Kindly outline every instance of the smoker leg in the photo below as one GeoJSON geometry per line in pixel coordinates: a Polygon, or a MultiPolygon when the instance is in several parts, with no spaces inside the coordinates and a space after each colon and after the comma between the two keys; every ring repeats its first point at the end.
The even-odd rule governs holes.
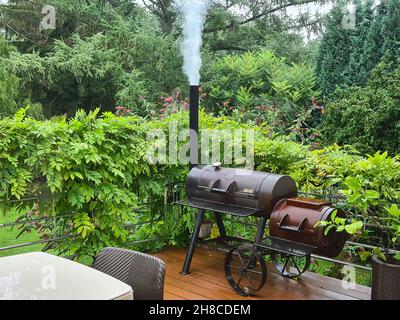
{"type": "Polygon", "coordinates": [[[191,241],[185,260],[181,274],[185,275],[189,274],[189,271],[191,263],[195,248],[196,242],[198,238],[201,226],[202,223],[204,218],[205,212],[205,210],[201,209],[199,209],[197,216],[197,218],[195,228],[192,237],[191,241]]]}
{"type": "MultiPolygon", "coordinates": [[[[259,221],[257,231],[255,242],[256,243],[258,243],[262,241],[264,236],[265,229],[267,220],[266,217],[262,216],[259,221]]],[[[249,263],[249,267],[252,268],[256,267],[257,261],[256,257],[253,257],[249,263]]]]}
{"type": "Polygon", "coordinates": [[[258,226],[256,237],[256,242],[261,242],[263,239],[266,225],[266,221],[267,221],[266,217],[262,216],[260,219],[258,226]]]}
{"type": "Polygon", "coordinates": [[[221,239],[222,238],[226,237],[226,232],[222,217],[220,212],[214,212],[214,213],[216,220],[216,221],[220,235],[221,239]]]}

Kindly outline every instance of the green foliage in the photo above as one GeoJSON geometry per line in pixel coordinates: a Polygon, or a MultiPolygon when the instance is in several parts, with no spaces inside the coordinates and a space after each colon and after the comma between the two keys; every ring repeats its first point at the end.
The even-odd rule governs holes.
{"type": "Polygon", "coordinates": [[[325,24],[325,31],[322,39],[317,57],[317,67],[318,81],[323,95],[327,97],[333,95],[337,87],[344,88],[348,86],[365,85],[369,78],[372,71],[386,54],[388,61],[397,62],[400,50],[399,40],[400,20],[400,3],[396,0],[383,0],[374,11],[374,4],[373,0],[356,1],[355,26],[343,27],[345,16],[350,14],[346,9],[344,1],[339,1],[328,17],[325,24]]]}
{"type": "MultiPolygon", "coordinates": [[[[0,118],[6,115],[11,115],[17,111],[17,103],[16,101],[19,95],[19,86],[20,80],[15,74],[7,72],[7,71],[3,62],[1,62],[0,65],[0,118]]],[[[11,52],[15,52],[15,48],[7,44],[4,38],[0,37],[0,60],[9,56],[11,52]]]]}
{"type": "MultiPolygon", "coordinates": [[[[245,25],[235,29],[231,29],[220,32],[204,33],[204,41],[205,47],[209,50],[213,58],[226,54],[238,53],[240,54],[249,51],[270,50],[280,57],[284,57],[289,63],[307,63],[313,56],[316,48],[313,42],[306,44],[302,36],[287,29],[274,25],[274,22],[267,22],[265,23],[245,25]]],[[[211,10],[209,14],[209,20],[217,19],[215,16],[219,14],[211,10]]]]}
{"type": "MultiPolygon", "coordinates": [[[[383,259],[382,257],[388,257],[390,248],[398,249],[399,224],[398,215],[399,213],[397,205],[392,203],[399,203],[400,199],[399,189],[395,186],[399,184],[400,179],[398,158],[391,158],[385,153],[378,153],[369,157],[355,164],[353,174],[345,179],[345,190],[342,191],[346,195],[347,201],[347,205],[355,211],[356,215],[366,223],[377,226],[382,230],[387,237],[380,236],[379,243],[381,247],[388,249],[384,252],[378,248],[372,252],[372,253],[383,259]]],[[[362,259],[368,258],[368,253],[362,252],[362,259]]]]}
{"type": "Polygon", "coordinates": [[[374,4],[374,0],[369,0],[365,1],[358,1],[355,10],[355,22],[356,26],[354,30],[351,30],[350,38],[352,47],[347,65],[342,65],[345,67],[344,74],[344,83],[351,85],[358,85],[366,83],[372,70],[373,69],[366,68],[366,60],[377,60],[376,53],[372,56],[365,53],[366,48],[370,45],[368,42],[368,34],[372,26],[374,18],[373,8],[374,4]]]}
{"type": "Polygon", "coordinates": [[[337,85],[343,83],[343,76],[350,57],[352,45],[351,45],[350,30],[342,28],[342,22],[344,14],[342,4],[339,2],[330,13],[325,24],[325,31],[321,41],[317,58],[316,74],[318,75],[318,83],[321,90],[324,95],[328,95],[334,91],[337,85]]]}
{"type": "Polygon", "coordinates": [[[391,231],[391,236],[392,234],[391,240],[394,244],[398,243],[400,236],[400,210],[398,206],[399,205],[393,204],[388,208],[386,208],[387,214],[387,220],[389,228],[391,231]]]}
{"type": "Polygon", "coordinates": [[[363,213],[367,211],[370,205],[376,205],[377,201],[380,197],[379,191],[371,190],[365,190],[365,185],[358,178],[348,176],[344,182],[347,188],[344,192],[348,200],[349,205],[359,212],[363,213]]]}
{"type": "Polygon", "coordinates": [[[382,54],[386,55],[390,61],[395,61],[399,59],[400,53],[400,46],[399,42],[400,34],[400,3],[396,0],[388,0],[383,2],[383,9],[387,9],[387,14],[382,19],[382,34],[384,35],[383,40],[382,54]]]}
{"type": "MultiPolygon", "coordinates": [[[[20,198],[28,195],[38,179],[45,182],[39,193],[48,193],[52,195],[51,200],[43,200],[47,205],[42,207],[41,215],[74,213],[74,220],[72,225],[66,222],[53,232],[68,234],[79,234],[82,238],[62,243],[60,250],[66,253],[92,256],[92,250],[96,251],[106,245],[122,245],[126,238],[126,231],[122,225],[135,216],[133,210],[139,206],[138,195],[142,193],[150,195],[159,193],[158,188],[153,186],[153,182],[143,180],[144,176],[156,176],[155,170],[142,161],[146,143],[141,136],[142,130],[136,118],[117,118],[110,114],[105,114],[100,118],[96,118],[97,111],[87,115],[81,112],[68,122],[61,118],[43,122],[24,117],[24,110],[13,117],[0,122],[0,144],[1,154],[0,158],[1,194],[3,198],[20,198]]],[[[154,206],[150,205],[146,209],[153,210],[154,206]]]]}
{"type": "Polygon", "coordinates": [[[32,103],[28,96],[23,100],[24,92],[21,83],[22,83],[21,79],[17,76],[17,72],[10,70],[7,65],[8,58],[16,53],[16,48],[8,44],[4,38],[0,36],[0,118],[12,115],[17,111],[19,107],[29,107],[27,113],[30,116],[37,119],[43,119],[42,105],[39,103],[32,103]]]}
{"type": "Polygon", "coordinates": [[[171,36],[164,36],[156,20],[138,7],[125,18],[119,10],[107,5],[103,6],[98,3],[85,4],[87,1],[75,3],[68,1],[61,5],[60,14],[70,11],[83,11],[78,14],[91,16],[96,27],[88,29],[88,25],[77,29],[61,40],[53,37],[48,45],[52,48],[39,52],[14,53],[2,62],[8,71],[18,75],[26,92],[26,97],[45,106],[45,113],[47,117],[66,113],[71,116],[83,105],[88,111],[99,107],[104,110],[112,110],[117,106],[123,106],[142,116],[146,116],[156,109],[155,105],[165,92],[170,92],[181,84],[184,79],[180,71],[179,46],[171,36]],[[99,10],[107,12],[94,19],[93,17],[99,14],[99,10]],[[72,6],[65,8],[67,2],[72,6]]]}
{"type": "Polygon", "coordinates": [[[320,221],[315,225],[316,228],[321,227],[325,229],[324,232],[325,235],[328,235],[331,230],[336,230],[336,232],[344,232],[344,231],[351,235],[353,235],[359,232],[363,227],[363,222],[359,221],[356,221],[349,223],[347,218],[343,218],[337,217],[337,210],[332,213],[330,220],[320,221]]]}
{"type": "Polygon", "coordinates": [[[321,127],[321,131],[326,143],[350,144],[364,152],[374,152],[377,150],[386,150],[393,154],[399,153],[400,129],[400,117],[399,98],[398,93],[400,89],[400,67],[392,72],[392,65],[382,62],[374,71],[370,80],[365,87],[355,87],[344,90],[337,91],[335,99],[327,104],[325,115],[321,127]]]}
{"type": "Polygon", "coordinates": [[[280,114],[279,118],[289,124],[296,118],[297,114],[305,109],[310,103],[310,97],[319,95],[315,88],[315,78],[312,69],[306,65],[286,64],[285,59],[279,58],[270,51],[260,51],[256,53],[248,53],[240,55],[228,55],[218,60],[212,65],[208,76],[209,80],[205,86],[207,95],[204,102],[207,109],[217,113],[234,114],[243,121],[254,120],[272,123],[271,114],[266,109],[276,109],[280,114]]]}

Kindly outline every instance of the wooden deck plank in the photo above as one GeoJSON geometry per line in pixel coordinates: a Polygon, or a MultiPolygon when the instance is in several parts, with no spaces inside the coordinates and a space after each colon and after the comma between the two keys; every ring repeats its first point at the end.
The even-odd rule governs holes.
{"type": "MultiPolygon", "coordinates": [[[[331,299],[344,300],[355,299],[339,292],[323,290],[319,287],[314,287],[310,284],[301,280],[295,280],[283,278],[282,276],[277,274],[273,267],[269,268],[268,281],[265,287],[261,290],[257,296],[265,294],[270,299],[291,300],[296,299],[300,300],[304,299],[311,300],[331,299]],[[287,293],[290,291],[291,293],[288,297],[287,293]],[[273,286],[273,293],[271,293],[271,289],[273,286]]],[[[223,271],[223,268],[225,256],[219,252],[199,250],[196,255],[202,256],[198,261],[194,262],[193,267],[196,268],[198,263],[201,264],[197,267],[203,272],[216,274],[218,271],[218,277],[225,279],[225,275],[223,271]]],[[[179,255],[180,253],[172,250],[170,253],[179,255]]]]}
{"type": "Polygon", "coordinates": [[[154,254],[165,261],[167,265],[167,270],[165,288],[165,300],[172,300],[182,299],[193,300],[201,300],[205,299],[218,300],[313,300],[339,299],[341,300],[370,299],[370,288],[359,286],[351,290],[346,290],[342,288],[340,280],[322,276],[312,273],[307,273],[299,280],[286,279],[277,274],[273,267],[269,266],[268,280],[266,285],[256,296],[245,298],[238,295],[234,292],[226,280],[223,268],[225,256],[223,253],[198,247],[192,261],[191,274],[184,276],[180,274],[181,269],[186,253],[185,249],[169,248],[158,253],[154,254]]]}
{"type": "MultiPolygon", "coordinates": [[[[353,299],[355,298],[339,292],[324,290],[317,286],[312,287],[312,284],[305,282],[300,279],[299,281],[283,278],[275,272],[275,268],[269,268],[270,272],[269,273],[267,285],[261,290],[260,295],[264,292],[272,299],[273,299],[270,288],[274,287],[274,293],[277,291],[281,291],[281,299],[308,299],[306,300],[315,299],[339,299],[344,300],[353,299]],[[291,294],[287,296],[287,292],[291,292],[291,294]]],[[[203,250],[199,250],[195,253],[201,259],[194,260],[192,266],[192,272],[199,270],[203,273],[225,279],[225,276],[223,270],[225,255],[215,251],[203,250]]],[[[175,249],[168,250],[168,255],[173,255],[180,260],[184,258],[181,256],[182,252],[175,249]]]]}
{"type": "Polygon", "coordinates": [[[166,291],[164,293],[164,299],[167,300],[187,300],[183,297],[181,297],[173,293],[166,291]]]}
{"type": "MultiPolygon", "coordinates": [[[[255,296],[262,299],[279,300],[290,300],[333,299],[350,299],[350,297],[318,288],[313,287],[300,281],[285,279],[278,275],[270,272],[267,285],[255,296]]],[[[198,260],[193,259],[192,268],[192,274],[198,274],[200,270],[209,277],[217,277],[218,281],[223,284],[235,295],[236,295],[225,280],[225,276],[222,268],[223,264],[224,255],[218,252],[212,252],[209,255],[202,250],[197,252],[198,260]]],[[[181,252],[176,252],[175,249],[171,249],[164,258],[168,259],[167,256],[174,259],[173,262],[178,263],[182,261],[181,252]]],[[[214,296],[210,298],[216,299],[217,297],[214,296]]]]}
{"type": "MultiPolygon", "coordinates": [[[[317,293],[314,292],[320,290],[301,290],[302,285],[297,283],[296,291],[290,284],[290,282],[295,280],[283,279],[281,276],[270,274],[266,286],[254,297],[245,299],[255,299],[284,300],[300,300],[323,299],[335,299],[344,298],[341,296],[332,297],[315,294],[317,293]]],[[[198,255],[198,259],[193,259],[191,273],[186,276],[178,275],[188,281],[193,281],[189,278],[193,276],[197,284],[197,279],[202,278],[205,280],[205,284],[217,283],[224,288],[229,293],[230,297],[221,297],[210,291],[211,299],[243,299],[241,296],[237,295],[229,285],[225,279],[225,275],[223,269],[223,260],[212,259],[206,260],[198,255]]],[[[170,271],[177,275],[181,269],[181,264],[184,259],[167,255],[157,255],[167,263],[167,278],[169,275],[168,267],[172,269],[170,271]],[[179,266],[170,267],[175,264],[179,266]]]]}

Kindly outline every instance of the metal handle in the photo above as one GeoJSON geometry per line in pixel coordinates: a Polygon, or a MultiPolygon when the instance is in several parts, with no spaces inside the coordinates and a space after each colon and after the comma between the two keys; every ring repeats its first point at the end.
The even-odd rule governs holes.
{"type": "Polygon", "coordinates": [[[298,233],[303,231],[305,224],[308,219],[306,218],[303,219],[297,227],[284,225],[285,222],[289,215],[287,213],[281,220],[278,225],[279,225],[279,229],[282,230],[293,232],[297,232],[298,233]]]}
{"type": "Polygon", "coordinates": [[[211,188],[210,191],[212,192],[219,193],[228,194],[231,192],[228,190],[216,188],[211,188]]]}

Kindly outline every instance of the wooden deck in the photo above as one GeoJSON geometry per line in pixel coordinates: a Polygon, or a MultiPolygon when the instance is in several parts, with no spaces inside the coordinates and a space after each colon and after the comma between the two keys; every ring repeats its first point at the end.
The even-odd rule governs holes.
{"type": "Polygon", "coordinates": [[[268,280],[265,287],[253,297],[245,298],[238,295],[231,289],[225,278],[223,266],[225,257],[224,253],[197,247],[193,260],[190,274],[186,276],[180,275],[181,268],[186,254],[185,250],[173,248],[168,248],[154,255],[165,261],[167,265],[167,270],[165,284],[165,300],[172,300],[289,300],[369,300],[371,293],[370,288],[356,285],[355,289],[345,290],[340,280],[318,275],[314,273],[308,272],[303,275],[301,279],[297,280],[286,279],[277,274],[271,265],[269,268],[268,280]]]}

